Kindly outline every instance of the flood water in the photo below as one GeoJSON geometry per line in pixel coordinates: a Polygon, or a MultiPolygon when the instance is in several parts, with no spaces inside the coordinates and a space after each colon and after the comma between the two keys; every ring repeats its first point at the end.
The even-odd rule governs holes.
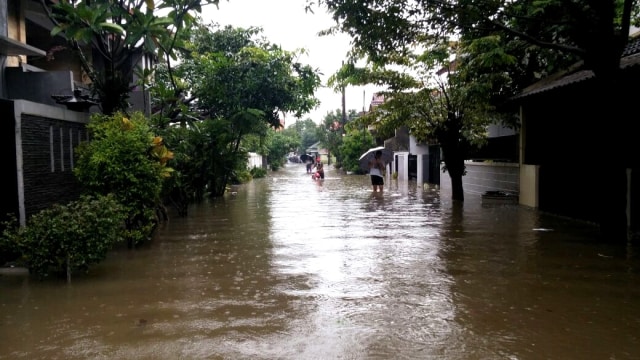
{"type": "Polygon", "coordinates": [[[91,268],[88,275],[75,275],[69,285],[64,279],[39,281],[20,275],[0,275],[0,359],[461,359],[640,359],[640,257],[634,247],[605,245],[596,241],[596,229],[590,225],[543,214],[522,206],[483,202],[478,195],[467,195],[464,205],[454,204],[436,188],[407,182],[388,180],[383,194],[372,194],[367,175],[343,175],[329,167],[324,181],[312,181],[303,164],[287,164],[284,169],[239,187],[236,193],[190,207],[188,218],[171,217],[150,243],[136,250],[115,249],[104,262],[91,268]]]}

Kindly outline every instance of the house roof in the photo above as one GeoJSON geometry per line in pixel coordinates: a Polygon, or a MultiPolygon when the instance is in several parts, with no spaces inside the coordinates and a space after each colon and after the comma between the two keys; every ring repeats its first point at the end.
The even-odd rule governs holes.
{"type": "Polygon", "coordinates": [[[318,149],[320,145],[320,142],[317,142],[309,146],[306,150],[307,153],[316,152],[318,152],[318,149]]]}
{"type": "Polygon", "coordinates": [[[328,150],[325,148],[320,148],[321,143],[319,142],[317,142],[311,145],[306,149],[306,153],[316,153],[321,155],[324,154],[324,155],[328,154],[328,150]]]}
{"type": "MultiPolygon", "coordinates": [[[[526,97],[570,85],[582,82],[591,79],[595,76],[593,71],[582,68],[583,62],[577,62],[574,66],[567,70],[545,78],[527,87],[519,94],[513,97],[512,100],[520,99],[526,97]]],[[[633,40],[628,44],[623,53],[620,63],[620,68],[625,69],[637,66],[640,66],[640,37],[633,40]]]]}
{"type": "Polygon", "coordinates": [[[372,97],[372,98],[369,109],[371,112],[371,110],[379,105],[383,104],[385,102],[385,98],[384,94],[378,93],[374,93],[372,97]]]}

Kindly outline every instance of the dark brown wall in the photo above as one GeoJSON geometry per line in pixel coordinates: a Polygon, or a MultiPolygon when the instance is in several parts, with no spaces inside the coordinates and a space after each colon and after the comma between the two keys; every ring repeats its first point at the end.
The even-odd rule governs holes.
{"type": "Polygon", "coordinates": [[[632,169],[631,198],[631,228],[637,227],[639,215],[636,210],[638,198],[633,173],[639,170],[640,141],[636,139],[636,124],[640,118],[635,104],[637,93],[633,90],[640,75],[637,68],[627,69],[620,87],[629,90],[620,92],[622,108],[612,108],[608,113],[600,110],[603,104],[602,91],[594,81],[587,80],[547,91],[529,98],[523,102],[524,118],[524,163],[540,165],[539,190],[539,210],[594,222],[598,221],[602,205],[597,201],[599,195],[620,191],[625,193],[627,189],[612,189],[602,185],[602,180],[608,178],[614,168],[632,169]]]}

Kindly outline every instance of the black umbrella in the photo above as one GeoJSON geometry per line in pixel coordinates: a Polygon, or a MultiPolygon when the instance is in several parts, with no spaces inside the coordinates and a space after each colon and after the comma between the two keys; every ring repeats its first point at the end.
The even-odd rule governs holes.
{"type": "Polygon", "coordinates": [[[313,156],[309,154],[304,154],[300,155],[300,160],[303,162],[305,162],[309,160],[313,162],[314,160],[313,156]]]}

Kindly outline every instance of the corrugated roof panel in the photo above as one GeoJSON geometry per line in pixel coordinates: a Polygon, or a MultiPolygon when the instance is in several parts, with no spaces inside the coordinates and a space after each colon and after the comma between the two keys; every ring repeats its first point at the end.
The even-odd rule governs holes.
{"type": "MultiPolygon", "coordinates": [[[[532,95],[537,94],[573,84],[588,80],[594,77],[594,74],[592,70],[582,70],[563,74],[558,74],[539,81],[527,87],[519,94],[513,97],[512,100],[520,99],[532,95]]],[[[624,69],[640,65],[640,37],[638,39],[631,41],[625,49],[624,54],[627,54],[620,60],[620,68],[624,69]]]]}

